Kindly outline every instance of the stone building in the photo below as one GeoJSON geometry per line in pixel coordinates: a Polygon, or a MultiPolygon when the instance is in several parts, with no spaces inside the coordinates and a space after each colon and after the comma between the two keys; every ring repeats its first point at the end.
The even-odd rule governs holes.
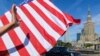
{"type": "MultiPolygon", "coordinates": [[[[82,30],[80,34],[81,35],[77,37],[81,39],[78,40],[78,45],[76,46],[81,47],[83,48],[85,44],[92,44],[94,46],[91,47],[92,49],[96,47],[95,46],[100,42],[97,40],[95,40],[99,37],[98,36],[95,32],[94,23],[92,22],[90,10],[88,7],[88,12],[86,24],[85,22],[84,27],[82,30]]],[[[79,34],[79,33],[78,32],[78,34],[79,34]]]]}

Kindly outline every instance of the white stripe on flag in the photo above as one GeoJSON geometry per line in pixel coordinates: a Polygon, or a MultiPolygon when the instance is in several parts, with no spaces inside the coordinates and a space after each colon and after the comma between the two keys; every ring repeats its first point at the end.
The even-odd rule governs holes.
{"type": "MultiPolygon", "coordinates": [[[[10,40],[10,35],[9,37],[8,33],[6,33],[1,37],[7,49],[10,54],[10,56],[16,55],[14,56],[20,56],[16,49],[17,48],[13,48],[15,47],[11,39],[10,40]],[[16,51],[17,52],[12,52],[12,51],[16,51]]],[[[0,19],[0,25],[3,26],[3,24],[0,19]]]]}
{"type": "Polygon", "coordinates": [[[66,30],[66,25],[62,23],[59,19],[50,12],[48,12],[50,11],[46,9],[40,4],[36,1],[35,3],[33,0],[33,2],[36,6],[40,8],[41,12],[42,10],[43,12],[46,16],[49,16],[47,17],[61,28],[65,30],[66,30]]]}
{"type": "Polygon", "coordinates": [[[55,40],[57,40],[60,36],[57,32],[52,29],[42,18],[35,10],[31,8],[32,7],[27,4],[24,5],[26,9],[30,12],[33,17],[34,15],[34,17],[39,24],[47,31],[47,33],[56,38],[55,40]]]}
{"type": "Polygon", "coordinates": [[[53,7],[51,8],[54,8],[60,13],[63,15],[67,23],[71,23],[66,17],[62,11],[58,9],[55,5],[48,0],[43,0],[44,2],[51,6],[53,7]]]}
{"type": "MultiPolygon", "coordinates": [[[[32,55],[36,56],[34,55],[39,56],[39,54],[33,46],[30,41],[29,39],[28,41],[28,39],[24,33],[21,29],[22,28],[18,27],[14,29],[14,30],[21,41],[24,45],[30,55],[32,55]],[[27,42],[29,42],[27,45],[24,43],[27,38],[27,42]],[[33,52],[35,53],[32,53],[33,52]]],[[[11,14],[12,13],[8,12],[5,14],[9,21],[11,21],[11,14]]]]}
{"type": "Polygon", "coordinates": [[[17,11],[18,11],[18,13],[23,21],[27,26],[30,30],[35,36],[37,39],[45,49],[47,49],[47,51],[51,48],[47,49],[48,48],[48,46],[52,48],[52,46],[43,37],[35,27],[30,21],[28,18],[22,11],[20,8],[17,7],[18,10],[17,11]],[[26,21],[28,21],[26,22],[26,21]],[[28,22],[28,23],[27,23],[28,22]]]}

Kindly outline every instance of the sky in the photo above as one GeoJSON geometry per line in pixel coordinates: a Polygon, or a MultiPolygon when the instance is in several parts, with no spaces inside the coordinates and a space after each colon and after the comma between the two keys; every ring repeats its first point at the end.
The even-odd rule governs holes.
{"type": "MultiPolygon", "coordinates": [[[[87,14],[88,6],[90,8],[92,17],[92,21],[94,22],[95,27],[95,31],[100,37],[100,0],[51,0],[51,2],[52,2],[61,10],[65,13],[67,13],[71,15],[75,18],[77,19],[81,19],[81,23],[78,25],[74,25],[67,30],[66,39],[68,41],[75,41],[76,39],[76,34],[81,32],[81,31],[84,26],[85,21],[86,23],[87,18],[87,14]]],[[[0,0],[0,15],[2,15],[11,8],[11,6],[13,3],[17,5],[17,6],[21,4],[24,0],[8,0],[10,1],[6,0],[0,0]]],[[[60,38],[63,40],[64,38],[65,37],[60,38]]]]}

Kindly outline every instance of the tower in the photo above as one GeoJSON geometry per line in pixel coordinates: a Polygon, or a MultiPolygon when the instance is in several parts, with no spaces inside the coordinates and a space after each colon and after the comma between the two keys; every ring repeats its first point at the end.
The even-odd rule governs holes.
{"type": "Polygon", "coordinates": [[[83,39],[87,42],[90,41],[88,42],[95,40],[95,35],[94,28],[94,24],[91,19],[90,7],[89,9],[88,7],[88,9],[87,22],[86,22],[83,30],[83,34],[85,39],[83,39]]]}
{"type": "Polygon", "coordinates": [[[96,39],[94,27],[94,23],[92,22],[90,9],[89,7],[88,10],[87,20],[85,24],[83,29],[82,30],[81,37],[80,35],[80,40],[85,43],[86,42],[92,42],[96,39]]]}
{"type": "Polygon", "coordinates": [[[82,30],[80,34],[80,39],[77,44],[77,47],[83,48],[83,50],[86,46],[86,45],[91,44],[93,45],[90,47],[88,48],[92,49],[96,49],[94,48],[99,49],[100,49],[100,48],[96,48],[99,46],[99,41],[97,40],[98,36],[95,32],[94,23],[93,24],[91,17],[92,19],[90,9],[88,6],[87,20],[85,24],[84,23],[84,28],[82,30]]]}

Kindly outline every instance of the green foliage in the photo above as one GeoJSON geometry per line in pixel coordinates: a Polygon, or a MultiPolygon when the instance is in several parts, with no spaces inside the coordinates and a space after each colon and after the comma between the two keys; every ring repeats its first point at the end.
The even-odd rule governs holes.
{"type": "Polygon", "coordinates": [[[87,43],[88,44],[84,44],[84,46],[85,48],[93,46],[93,44],[87,43]]]}
{"type": "Polygon", "coordinates": [[[69,42],[65,43],[60,40],[57,42],[57,46],[63,46],[61,47],[71,48],[72,46],[73,45],[69,42]]]}
{"type": "Polygon", "coordinates": [[[68,42],[67,43],[66,42],[64,46],[67,48],[72,48],[72,44],[68,42]]]}
{"type": "Polygon", "coordinates": [[[100,41],[98,44],[100,45],[100,41]]]}

